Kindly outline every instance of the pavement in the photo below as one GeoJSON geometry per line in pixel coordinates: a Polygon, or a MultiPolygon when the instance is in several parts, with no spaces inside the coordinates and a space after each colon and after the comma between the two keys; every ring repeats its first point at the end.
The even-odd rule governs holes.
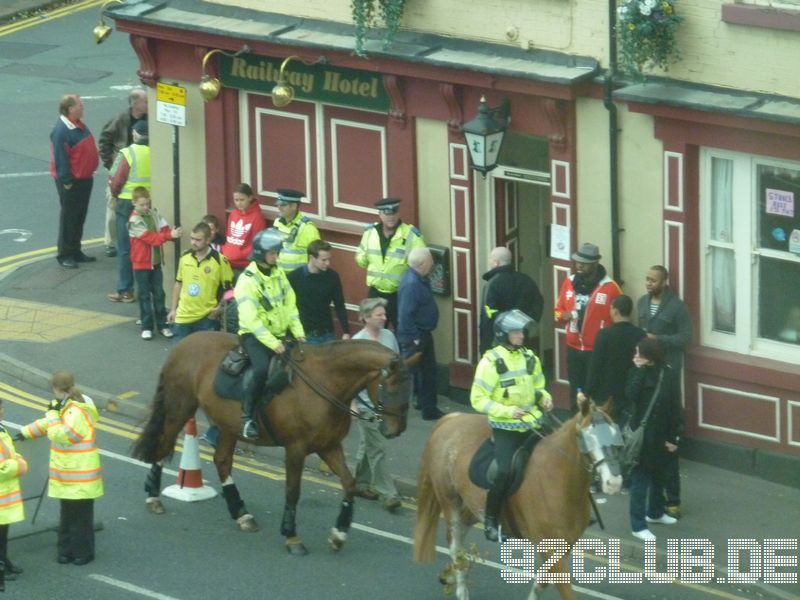
{"type": "MultiPolygon", "coordinates": [[[[98,260],[74,270],[62,269],[51,254],[34,260],[23,258],[18,267],[0,266],[0,376],[9,383],[23,382],[49,395],[48,378],[53,369],[66,368],[73,372],[80,387],[93,398],[103,412],[139,422],[145,419],[160,369],[173,343],[158,335],[151,342],[139,338],[138,303],[124,304],[108,302],[105,295],[114,289],[117,261],[106,257],[98,240],[85,245],[85,252],[98,260]]],[[[798,489],[731,472],[702,463],[684,460],[682,464],[683,518],[668,530],[670,537],[708,539],[715,545],[721,566],[725,564],[725,546],[728,539],[798,538],[797,525],[800,521],[800,493],[798,489]]],[[[423,421],[418,411],[411,409],[406,433],[387,443],[388,464],[408,507],[413,508],[419,457],[434,423],[423,421]]],[[[642,545],[631,537],[627,516],[628,502],[627,496],[597,497],[606,530],[591,526],[586,535],[622,539],[623,555],[633,560],[641,559],[642,545]]],[[[749,597],[778,598],[798,598],[789,586],[758,586],[749,597]]],[[[283,449],[249,447],[247,451],[266,462],[282,463],[283,449]]],[[[468,411],[472,409],[440,395],[440,407],[446,411],[468,411]]],[[[345,441],[347,456],[352,456],[359,437],[355,426],[345,441]]],[[[306,468],[319,473],[319,458],[309,457],[306,468]]],[[[206,464],[206,477],[214,481],[212,466],[206,464]]],[[[655,525],[656,534],[664,535],[666,527],[655,525]]],[[[201,432],[205,425],[204,416],[197,414],[201,432]]],[[[799,552],[794,546],[795,568],[799,552]]]]}

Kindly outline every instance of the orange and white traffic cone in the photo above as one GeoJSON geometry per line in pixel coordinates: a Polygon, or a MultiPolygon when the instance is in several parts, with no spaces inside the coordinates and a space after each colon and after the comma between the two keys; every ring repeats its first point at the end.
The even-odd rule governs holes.
{"type": "Polygon", "coordinates": [[[209,499],[215,497],[218,493],[211,487],[203,484],[202,474],[197,436],[196,420],[193,416],[186,424],[183,448],[178,476],[176,484],[163,489],[162,495],[175,499],[190,502],[209,499]]]}

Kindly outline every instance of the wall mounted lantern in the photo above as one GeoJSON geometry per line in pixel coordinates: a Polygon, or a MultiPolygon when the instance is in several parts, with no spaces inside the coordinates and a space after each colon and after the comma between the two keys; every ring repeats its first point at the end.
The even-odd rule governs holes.
{"type": "Polygon", "coordinates": [[[478,116],[461,126],[461,130],[465,137],[474,169],[482,173],[483,177],[497,166],[497,162],[506,130],[510,122],[510,102],[506,99],[499,107],[490,108],[487,103],[485,97],[481,97],[478,116]]]}
{"type": "Polygon", "coordinates": [[[93,30],[93,35],[97,44],[101,44],[108,38],[112,31],[111,27],[105,23],[103,15],[103,9],[110,4],[115,3],[125,4],[123,0],[106,0],[101,6],[100,20],[93,30]]]}
{"type": "Polygon", "coordinates": [[[244,45],[240,51],[234,53],[228,52],[218,49],[211,50],[204,55],[202,62],[202,73],[201,82],[199,86],[200,92],[205,102],[213,100],[217,98],[220,92],[222,86],[218,78],[209,76],[206,71],[206,67],[208,59],[215,54],[222,54],[229,57],[235,57],[250,50],[248,46],[244,45]]]}
{"type": "Polygon", "coordinates": [[[271,93],[273,105],[280,108],[286,106],[291,103],[294,98],[294,88],[287,82],[285,74],[285,69],[291,60],[298,60],[308,66],[319,64],[325,64],[328,60],[323,56],[318,57],[315,61],[304,61],[297,56],[293,55],[286,58],[282,63],[279,70],[278,79],[271,93]]]}

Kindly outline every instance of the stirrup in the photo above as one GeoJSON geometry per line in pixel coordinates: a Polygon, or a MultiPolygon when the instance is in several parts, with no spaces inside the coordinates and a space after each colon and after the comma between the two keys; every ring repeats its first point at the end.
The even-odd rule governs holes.
{"type": "Polygon", "coordinates": [[[258,427],[255,421],[249,418],[243,420],[241,432],[241,436],[247,439],[256,439],[259,435],[258,431],[258,427]]]}

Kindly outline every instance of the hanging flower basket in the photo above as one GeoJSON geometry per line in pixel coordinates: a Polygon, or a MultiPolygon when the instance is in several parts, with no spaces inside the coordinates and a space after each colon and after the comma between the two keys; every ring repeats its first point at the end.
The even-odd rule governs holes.
{"type": "Polygon", "coordinates": [[[406,0],[351,0],[351,6],[352,16],[355,27],[355,53],[359,56],[365,56],[364,45],[368,29],[377,27],[381,20],[386,28],[386,36],[383,43],[383,48],[386,49],[390,47],[401,23],[406,0]]]}
{"type": "Polygon", "coordinates": [[[669,65],[676,62],[681,56],[675,37],[676,29],[683,19],[675,13],[675,0],[624,0],[618,8],[617,38],[619,43],[620,65],[622,70],[636,77],[642,77],[645,69],[660,68],[667,71],[669,65]]]}

